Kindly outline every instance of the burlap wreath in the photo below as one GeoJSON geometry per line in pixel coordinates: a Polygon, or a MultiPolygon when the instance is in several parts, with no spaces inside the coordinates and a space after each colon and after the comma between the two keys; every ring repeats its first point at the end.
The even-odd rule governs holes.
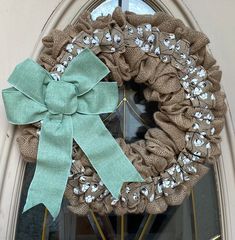
{"type": "MultiPolygon", "coordinates": [[[[152,214],[164,212],[168,205],[179,205],[190,192],[192,187],[208,170],[207,163],[213,163],[220,154],[218,144],[220,140],[219,134],[223,127],[226,108],[224,101],[224,94],[220,90],[221,72],[214,59],[206,50],[206,46],[209,42],[208,38],[202,33],[186,27],[181,21],[161,12],[151,15],[139,15],[129,12],[123,13],[120,8],[116,8],[112,16],[100,17],[93,22],[89,13],[84,13],[74,25],[70,25],[63,31],[55,30],[43,39],[44,49],[39,58],[39,63],[50,72],[55,79],[59,79],[64,70],[71,60],[75,56],[84,48],[90,48],[107,66],[111,72],[108,80],[116,81],[120,86],[131,80],[146,86],[143,90],[145,100],[157,102],[161,108],[153,116],[156,128],[150,128],[145,135],[144,139],[130,144],[125,143],[124,139],[117,139],[124,152],[146,181],[145,183],[127,183],[123,186],[120,199],[114,199],[102,183],[86,157],[75,143],[73,149],[73,163],[65,194],[70,204],[68,208],[76,214],[83,215],[90,209],[100,214],[106,214],[112,211],[119,215],[127,213],[141,213],[145,211],[152,214]]],[[[36,158],[40,123],[24,127],[18,141],[21,153],[26,161],[34,162],[36,158]]]]}

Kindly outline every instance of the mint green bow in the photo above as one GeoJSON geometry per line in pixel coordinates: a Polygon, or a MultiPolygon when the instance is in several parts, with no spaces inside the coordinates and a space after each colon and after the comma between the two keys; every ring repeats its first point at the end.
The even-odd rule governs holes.
{"type": "Polygon", "coordinates": [[[58,215],[70,170],[72,159],[72,144],[74,139],[86,155],[97,172],[104,184],[115,198],[118,198],[123,182],[130,182],[143,181],[143,179],[125,155],[115,140],[106,128],[98,114],[111,112],[115,111],[118,100],[118,91],[117,84],[112,82],[100,82],[109,72],[106,66],[89,50],[85,49],[77,57],[73,59],[63,74],[60,81],[53,80],[50,74],[38,64],[29,59],[18,65],[8,80],[14,87],[6,89],[2,92],[8,120],[12,123],[17,125],[28,124],[41,121],[42,123],[38,149],[36,170],[28,192],[28,195],[24,209],[25,211],[42,202],[48,209],[54,218],[58,215]]]}

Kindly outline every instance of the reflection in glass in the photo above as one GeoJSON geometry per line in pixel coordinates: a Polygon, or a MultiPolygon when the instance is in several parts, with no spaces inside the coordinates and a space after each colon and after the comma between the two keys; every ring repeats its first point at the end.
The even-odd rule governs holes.
{"type": "MultiPolygon", "coordinates": [[[[99,16],[105,16],[112,13],[114,10],[118,5],[118,0],[106,0],[95,9],[92,12],[92,17],[94,20],[99,16]]],[[[128,9],[130,11],[134,12],[138,14],[154,14],[155,12],[151,7],[141,0],[129,0],[128,9]]],[[[124,3],[124,0],[123,1],[124,3]]]]}

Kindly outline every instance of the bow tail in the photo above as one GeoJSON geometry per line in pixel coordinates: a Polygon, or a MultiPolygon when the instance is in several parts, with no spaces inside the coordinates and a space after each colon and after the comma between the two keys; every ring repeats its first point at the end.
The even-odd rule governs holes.
{"type": "Polygon", "coordinates": [[[24,207],[24,212],[42,202],[47,208],[53,217],[54,219],[59,214],[60,208],[68,178],[70,172],[72,152],[73,130],[71,116],[47,114],[43,121],[39,142],[36,170],[28,192],[26,203],[24,207]]]}
{"type": "Polygon", "coordinates": [[[103,182],[114,198],[118,198],[120,194],[121,188],[124,182],[142,182],[144,181],[141,176],[126,156],[116,141],[106,128],[102,121],[98,115],[90,115],[75,114],[73,117],[74,138],[75,140],[88,158],[100,177],[103,182]]]}

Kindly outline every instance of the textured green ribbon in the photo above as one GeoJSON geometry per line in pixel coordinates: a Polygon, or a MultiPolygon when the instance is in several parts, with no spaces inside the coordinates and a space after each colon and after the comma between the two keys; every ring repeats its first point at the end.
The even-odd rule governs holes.
{"type": "Polygon", "coordinates": [[[53,80],[49,73],[39,65],[33,61],[29,59],[18,65],[16,67],[9,79],[9,83],[14,87],[3,90],[2,94],[8,120],[13,124],[21,125],[42,121],[41,131],[38,149],[36,170],[29,189],[24,211],[40,203],[44,204],[50,212],[54,218],[58,215],[67,181],[70,172],[72,151],[72,141],[75,140],[86,155],[97,172],[104,184],[115,198],[119,197],[121,187],[124,182],[137,182],[144,181],[135,168],[127,158],[115,140],[106,128],[98,115],[104,113],[113,112],[117,106],[118,98],[118,91],[117,84],[112,82],[100,82],[109,72],[106,66],[89,50],[85,49],[75,58],[71,62],[63,74],[60,81],[53,80]]]}

